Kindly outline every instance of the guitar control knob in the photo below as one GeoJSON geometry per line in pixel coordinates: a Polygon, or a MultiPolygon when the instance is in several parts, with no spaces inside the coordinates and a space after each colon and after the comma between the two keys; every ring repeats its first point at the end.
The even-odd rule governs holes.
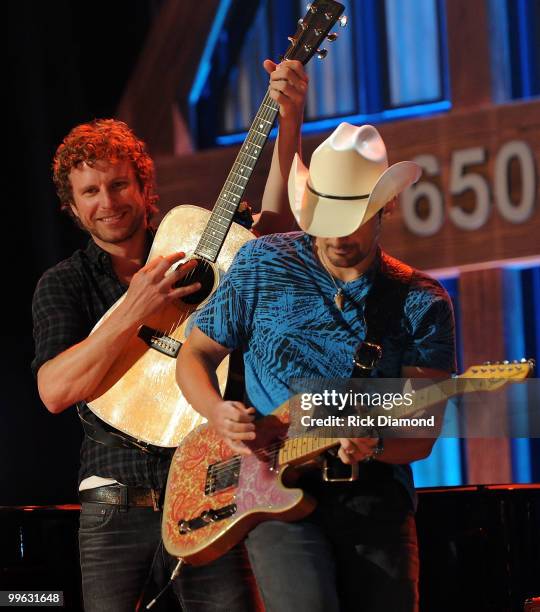
{"type": "Polygon", "coordinates": [[[340,17],[339,20],[340,27],[346,27],[346,26],[348,22],[348,17],[345,15],[344,15],[340,17]]]}
{"type": "Polygon", "coordinates": [[[333,42],[338,38],[339,34],[335,32],[331,33],[326,37],[329,42],[333,42]]]}
{"type": "Polygon", "coordinates": [[[322,60],[323,59],[327,56],[328,52],[326,49],[318,49],[317,52],[317,57],[322,60]]]}

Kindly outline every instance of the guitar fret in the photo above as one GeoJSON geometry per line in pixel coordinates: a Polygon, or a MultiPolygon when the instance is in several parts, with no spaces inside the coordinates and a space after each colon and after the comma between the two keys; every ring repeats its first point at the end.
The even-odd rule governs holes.
{"type": "MultiPolygon", "coordinates": [[[[258,157],[250,155],[244,151],[243,150],[242,154],[252,158],[252,159],[257,160],[258,160],[258,157]]],[[[246,146],[245,149],[246,150],[248,150],[250,148],[246,146]]]]}
{"type": "Polygon", "coordinates": [[[228,211],[235,211],[237,207],[236,202],[239,198],[239,195],[234,194],[231,192],[227,192],[224,195],[219,198],[219,206],[228,211]],[[233,196],[230,199],[227,197],[227,193],[229,196],[233,196]]]}
{"type": "Polygon", "coordinates": [[[226,231],[230,225],[226,222],[224,223],[221,222],[222,217],[214,217],[212,216],[209,221],[209,225],[216,226],[219,228],[225,228],[226,231]]]}
{"type": "Polygon", "coordinates": [[[255,165],[256,164],[252,162],[251,156],[248,156],[242,153],[243,154],[239,154],[239,163],[247,167],[252,171],[255,165]],[[246,159],[246,157],[248,157],[251,159],[246,159]]]}
{"type": "Polygon", "coordinates": [[[240,162],[238,162],[238,166],[239,165],[243,167],[248,168],[249,171],[250,169],[250,173],[253,169],[253,167],[240,162]]]}
{"type": "Polygon", "coordinates": [[[228,187],[221,192],[224,193],[228,193],[234,196],[239,197],[241,196],[244,190],[244,186],[238,184],[234,182],[232,178],[228,178],[227,181],[226,185],[230,185],[230,187],[228,187]],[[239,192],[235,191],[239,189],[239,192]]]}
{"type": "Polygon", "coordinates": [[[236,210],[237,206],[237,201],[239,200],[240,194],[236,194],[232,192],[228,191],[223,194],[219,199],[219,205],[226,210],[232,211],[236,210]]]}
{"type": "Polygon", "coordinates": [[[242,174],[235,172],[232,173],[243,179],[247,180],[250,177],[247,177],[242,174]]]}
{"type": "Polygon", "coordinates": [[[207,234],[212,241],[216,236],[223,238],[223,232],[219,229],[211,229],[208,226],[205,230],[204,234],[207,234]]]}

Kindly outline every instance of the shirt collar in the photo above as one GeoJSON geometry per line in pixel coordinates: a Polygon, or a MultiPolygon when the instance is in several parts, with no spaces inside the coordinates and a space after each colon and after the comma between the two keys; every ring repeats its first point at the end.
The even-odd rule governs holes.
{"type": "MultiPolygon", "coordinates": [[[[110,254],[97,245],[91,237],[87,245],[85,252],[91,262],[101,271],[115,278],[117,278],[113,268],[110,254]]],[[[146,231],[146,251],[144,259],[145,261],[148,256],[154,237],[156,230],[149,226],[146,231]]]]}

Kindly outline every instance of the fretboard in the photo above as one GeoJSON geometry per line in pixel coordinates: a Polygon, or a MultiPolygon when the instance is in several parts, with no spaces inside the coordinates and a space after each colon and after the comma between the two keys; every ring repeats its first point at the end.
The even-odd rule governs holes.
{"type": "MultiPolygon", "coordinates": [[[[415,392],[415,398],[413,406],[394,406],[390,412],[380,408],[375,409],[368,414],[375,416],[380,414],[390,416],[395,419],[413,415],[424,409],[446,400],[455,395],[480,391],[488,391],[501,385],[494,383],[493,380],[459,376],[439,381],[415,392]]],[[[339,438],[343,436],[343,427],[335,427],[330,426],[322,428],[315,428],[308,433],[284,439],[278,455],[278,464],[282,465],[306,462],[316,457],[326,450],[338,444],[339,438]]]]}
{"type": "Polygon", "coordinates": [[[279,107],[277,103],[273,101],[267,92],[260,107],[215,204],[208,223],[195,250],[196,255],[212,262],[216,261],[229,230],[235,214],[242,200],[248,181],[259,158],[274,123],[279,107]]]}

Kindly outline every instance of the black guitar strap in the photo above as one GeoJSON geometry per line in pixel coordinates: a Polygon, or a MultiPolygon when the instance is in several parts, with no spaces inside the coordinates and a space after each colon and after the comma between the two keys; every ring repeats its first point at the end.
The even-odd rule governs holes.
{"type": "Polygon", "coordinates": [[[157,455],[166,454],[171,454],[173,449],[158,447],[136,439],[109,426],[90,411],[88,407],[83,403],[79,403],[77,406],[78,415],[85,433],[88,438],[95,442],[109,447],[120,448],[135,449],[145,453],[157,455]]]}
{"type": "Polygon", "coordinates": [[[382,357],[382,342],[384,337],[390,337],[399,335],[401,322],[404,315],[404,307],[413,274],[413,269],[406,265],[383,253],[381,260],[381,265],[375,275],[372,287],[367,298],[364,314],[367,331],[364,341],[360,343],[353,358],[354,363],[353,378],[369,377],[382,357]]]}

